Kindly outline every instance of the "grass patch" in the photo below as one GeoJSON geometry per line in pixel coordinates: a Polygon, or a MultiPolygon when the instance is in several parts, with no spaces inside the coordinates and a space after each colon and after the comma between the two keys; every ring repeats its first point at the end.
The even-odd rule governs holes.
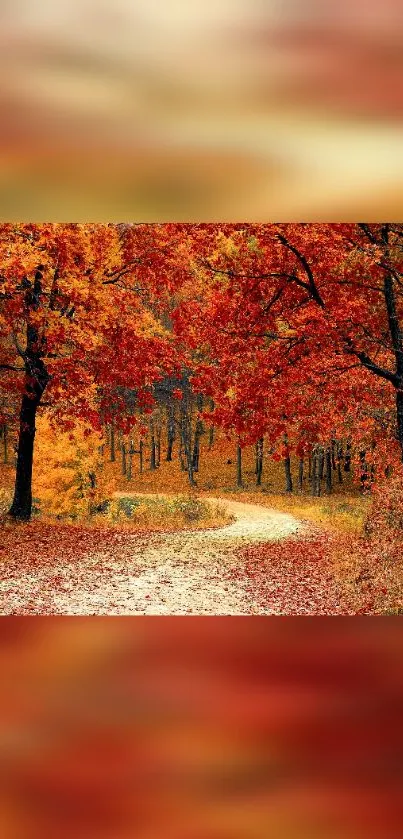
{"type": "Polygon", "coordinates": [[[139,531],[143,530],[156,532],[161,531],[194,530],[220,527],[231,523],[233,519],[225,510],[224,505],[206,500],[193,495],[182,495],[170,497],[156,495],[151,497],[143,496],[122,496],[111,499],[103,513],[94,517],[97,521],[101,520],[139,531]]]}

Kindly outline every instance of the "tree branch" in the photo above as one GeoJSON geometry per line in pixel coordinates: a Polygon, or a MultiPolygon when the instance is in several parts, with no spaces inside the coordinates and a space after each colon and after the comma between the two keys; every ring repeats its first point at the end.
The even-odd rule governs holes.
{"type": "Polygon", "coordinates": [[[358,358],[363,366],[375,375],[388,381],[393,384],[394,387],[398,387],[399,381],[398,375],[394,372],[381,367],[377,364],[363,351],[356,350],[352,345],[351,339],[344,339],[346,343],[344,351],[348,354],[353,355],[358,358]]]}
{"type": "Polygon", "coordinates": [[[306,289],[321,308],[325,309],[325,304],[320,294],[315,282],[312,270],[306,258],[295,246],[291,244],[283,234],[278,232],[276,235],[280,242],[290,251],[295,255],[302,266],[308,279],[307,283],[301,280],[295,280],[300,285],[306,289]]]}

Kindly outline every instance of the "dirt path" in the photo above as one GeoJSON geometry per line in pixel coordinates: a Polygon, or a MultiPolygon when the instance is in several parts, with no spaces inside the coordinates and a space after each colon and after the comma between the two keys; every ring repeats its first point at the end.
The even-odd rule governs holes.
{"type": "MultiPolygon", "coordinates": [[[[194,531],[188,531],[174,536],[181,539],[191,534],[192,540],[200,539],[210,541],[220,541],[241,542],[270,541],[283,538],[296,532],[302,528],[302,523],[290,515],[282,513],[274,509],[267,508],[261,505],[208,496],[202,498],[207,502],[220,505],[226,512],[236,520],[232,523],[219,528],[194,531]]],[[[153,493],[139,493],[117,492],[114,497],[119,498],[135,497],[156,498],[153,493]]],[[[158,497],[168,498],[177,496],[165,494],[158,497]]]]}
{"type": "MultiPolygon", "coordinates": [[[[134,534],[122,533],[113,549],[105,549],[96,531],[91,550],[77,556],[74,561],[62,556],[52,567],[51,578],[47,567],[35,568],[28,574],[9,573],[0,583],[0,613],[26,613],[84,615],[170,615],[174,614],[225,615],[262,613],[262,608],[257,606],[247,580],[243,577],[235,549],[249,544],[280,540],[303,529],[303,525],[291,516],[258,505],[224,499],[210,498],[206,500],[220,503],[236,520],[229,525],[213,530],[203,530],[153,536],[147,541],[134,534]]],[[[277,613],[266,609],[263,614],[277,613]]]]}

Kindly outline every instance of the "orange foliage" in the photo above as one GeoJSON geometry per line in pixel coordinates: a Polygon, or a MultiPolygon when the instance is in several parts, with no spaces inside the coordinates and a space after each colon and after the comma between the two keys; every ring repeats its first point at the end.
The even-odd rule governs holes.
{"type": "Polygon", "coordinates": [[[91,427],[79,420],[69,432],[57,429],[50,422],[48,416],[44,415],[38,421],[38,442],[34,464],[35,493],[40,504],[41,512],[45,515],[84,517],[88,515],[95,504],[110,494],[113,489],[105,479],[100,448],[102,441],[101,434],[93,432],[91,427]]]}

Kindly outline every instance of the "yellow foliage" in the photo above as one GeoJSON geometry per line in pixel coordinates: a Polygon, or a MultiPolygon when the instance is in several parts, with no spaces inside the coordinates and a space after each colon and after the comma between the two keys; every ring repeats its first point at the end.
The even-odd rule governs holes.
{"type": "Polygon", "coordinates": [[[102,436],[92,431],[82,422],[77,422],[73,430],[63,432],[53,427],[48,416],[44,415],[37,422],[37,437],[33,475],[34,496],[40,503],[40,509],[43,514],[80,517],[89,513],[91,506],[95,504],[109,492],[113,490],[113,486],[108,486],[104,480],[103,460],[100,449],[102,442],[102,436]]]}

